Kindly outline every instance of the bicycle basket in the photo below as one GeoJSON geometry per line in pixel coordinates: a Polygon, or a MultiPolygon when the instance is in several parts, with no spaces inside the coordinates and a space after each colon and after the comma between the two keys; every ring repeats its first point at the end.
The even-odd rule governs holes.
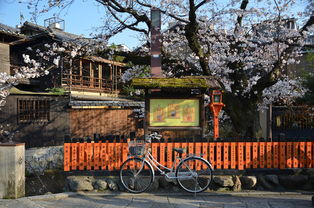
{"type": "Polygon", "coordinates": [[[144,154],[145,146],[145,141],[141,140],[136,140],[128,142],[129,154],[129,155],[134,156],[139,156],[144,154]]]}

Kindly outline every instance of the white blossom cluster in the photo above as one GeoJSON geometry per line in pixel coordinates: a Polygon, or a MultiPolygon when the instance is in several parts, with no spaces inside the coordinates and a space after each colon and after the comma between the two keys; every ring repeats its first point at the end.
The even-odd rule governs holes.
{"type": "Polygon", "coordinates": [[[55,42],[51,44],[48,43],[44,44],[43,48],[38,48],[26,47],[28,54],[22,54],[24,64],[20,67],[14,69],[14,74],[12,75],[6,73],[0,72],[0,106],[4,106],[6,97],[9,95],[9,91],[11,87],[19,83],[21,80],[26,79],[35,78],[49,74],[49,70],[55,67],[59,67],[61,59],[62,58],[66,59],[71,62],[71,60],[79,57],[85,55],[91,55],[103,50],[107,47],[105,42],[91,44],[87,45],[83,45],[77,44],[73,42],[64,42],[60,44],[55,42]]]}
{"type": "Polygon", "coordinates": [[[303,96],[306,92],[308,90],[301,86],[301,80],[299,79],[292,80],[287,77],[282,80],[280,80],[274,85],[269,88],[265,89],[263,92],[263,102],[257,107],[262,110],[268,107],[266,106],[270,104],[271,104],[275,101],[279,101],[283,104],[289,105],[293,102],[295,98],[299,98],[303,96]]]}
{"type": "MultiPolygon", "coordinates": [[[[278,1],[276,6],[273,1],[263,2],[260,7],[249,8],[245,11],[238,9],[231,8],[232,5],[237,5],[240,1],[232,1],[222,9],[218,9],[219,5],[211,7],[199,15],[198,21],[199,27],[197,35],[197,39],[201,41],[201,51],[207,57],[210,74],[219,80],[227,92],[246,99],[259,94],[264,95],[260,101],[260,106],[264,105],[275,100],[279,100],[287,103],[291,102],[294,98],[299,97],[304,93],[299,80],[294,80],[283,75],[287,74],[288,65],[298,63],[302,48],[309,32],[300,33],[298,28],[291,28],[287,27],[291,18],[291,10],[297,1],[278,1]],[[268,76],[273,78],[266,81],[274,83],[268,85],[264,83],[264,78],[268,76]],[[243,17],[241,26],[235,22],[239,16],[243,17]]],[[[174,65],[179,64],[188,70],[194,68],[201,73],[200,58],[194,54],[188,46],[188,42],[185,36],[184,28],[186,24],[177,20],[177,24],[163,34],[163,51],[174,60],[178,61],[172,65],[167,64],[169,74],[173,74],[174,65]]],[[[183,14],[184,6],[178,6],[178,1],[163,1],[174,7],[183,14]]],[[[171,10],[176,11],[173,7],[171,10]]]]}
{"type": "Polygon", "coordinates": [[[149,77],[150,75],[150,69],[146,66],[134,66],[126,70],[123,74],[121,78],[123,83],[125,83],[129,82],[132,78],[137,77],[149,77]]]}

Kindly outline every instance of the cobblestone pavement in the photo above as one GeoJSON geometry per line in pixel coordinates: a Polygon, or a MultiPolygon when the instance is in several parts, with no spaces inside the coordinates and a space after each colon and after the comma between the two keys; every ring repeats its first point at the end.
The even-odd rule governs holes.
{"type": "Polygon", "coordinates": [[[311,195],[298,193],[273,193],[267,192],[267,194],[262,193],[248,194],[237,194],[231,193],[217,194],[213,193],[209,194],[205,193],[196,195],[196,197],[192,195],[182,194],[141,194],[135,195],[122,193],[110,194],[87,194],[83,193],[79,194],[72,194],[66,197],[52,197],[40,198],[27,197],[15,200],[0,200],[0,208],[72,208],[117,208],[124,207],[155,208],[312,208],[311,195]]]}

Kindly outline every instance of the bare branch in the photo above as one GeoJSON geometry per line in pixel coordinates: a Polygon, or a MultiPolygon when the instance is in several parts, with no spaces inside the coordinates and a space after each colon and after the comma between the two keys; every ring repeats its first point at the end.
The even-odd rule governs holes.
{"type": "Polygon", "coordinates": [[[199,3],[199,4],[195,6],[195,10],[197,10],[203,5],[209,1],[210,0],[203,0],[203,1],[199,3]]]}
{"type": "MultiPolygon", "coordinates": [[[[243,16],[243,14],[240,14],[237,18],[237,24],[235,29],[235,33],[242,24],[243,16]]],[[[249,2],[248,0],[243,0],[241,4],[240,9],[244,11],[246,8],[249,2]]]]}
{"type": "Polygon", "coordinates": [[[120,17],[116,17],[118,16],[109,8],[111,7],[108,7],[108,10],[115,19],[122,25],[123,25],[124,28],[121,28],[119,32],[121,32],[123,30],[127,28],[135,31],[144,33],[144,34],[148,35],[148,31],[134,27],[135,26],[139,24],[139,20],[138,19],[135,23],[131,24],[127,24],[123,21],[118,18],[120,17]]]}
{"type": "MultiPolygon", "coordinates": [[[[163,10],[159,8],[160,12],[169,16],[177,20],[178,21],[186,23],[188,23],[190,22],[186,20],[174,15],[170,13],[165,10],[163,10]]],[[[149,4],[144,4],[146,3],[141,2],[138,0],[135,1],[142,6],[149,8],[152,8],[153,6],[149,4]]]]}
{"type": "Polygon", "coordinates": [[[138,22],[142,22],[146,24],[150,31],[150,28],[151,22],[149,16],[148,18],[146,14],[139,14],[137,11],[130,7],[126,8],[121,5],[120,3],[115,0],[95,0],[99,3],[103,5],[107,8],[111,8],[117,12],[123,13],[127,13],[133,16],[138,22]]]}

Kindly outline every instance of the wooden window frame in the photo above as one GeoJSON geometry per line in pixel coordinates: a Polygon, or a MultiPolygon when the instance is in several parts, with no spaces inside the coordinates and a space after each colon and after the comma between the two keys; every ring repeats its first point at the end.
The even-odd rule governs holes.
{"type": "Polygon", "coordinates": [[[46,123],[50,121],[50,105],[51,101],[48,99],[17,99],[17,115],[18,123],[46,123]]]}

